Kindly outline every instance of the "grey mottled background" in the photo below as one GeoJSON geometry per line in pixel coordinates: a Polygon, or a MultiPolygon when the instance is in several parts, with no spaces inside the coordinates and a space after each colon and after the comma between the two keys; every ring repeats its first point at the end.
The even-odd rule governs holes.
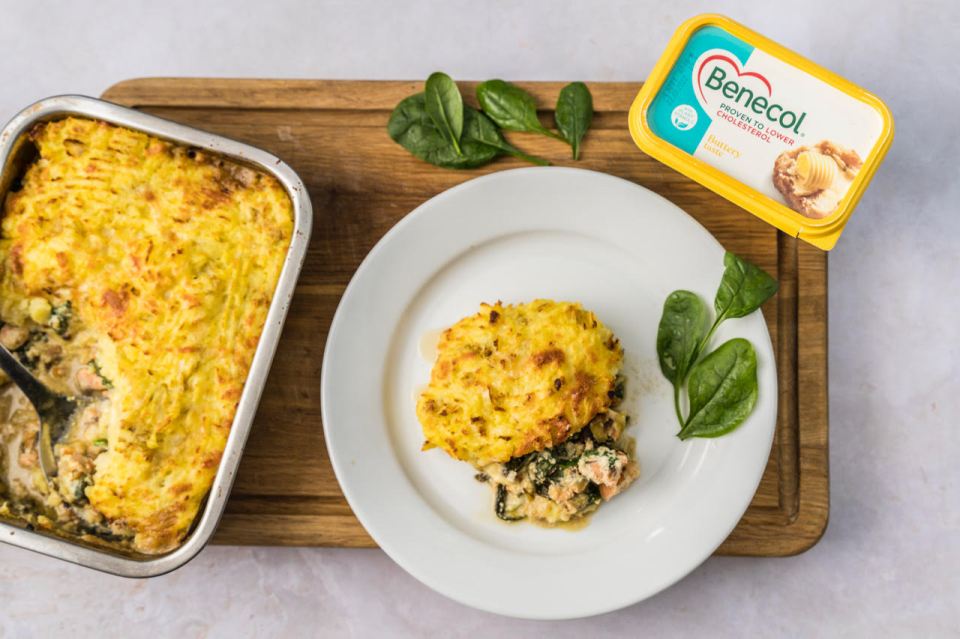
{"type": "Polygon", "coordinates": [[[948,0],[921,2],[809,0],[803,3],[590,1],[273,2],[61,2],[1,0],[0,5],[0,120],[44,95],[71,92],[97,95],[114,82],[134,76],[167,75],[332,78],[423,78],[438,67],[461,79],[642,80],[681,20],[706,11],[724,12],[877,93],[892,107],[898,129],[894,146],[830,260],[831,524],[819,546],[790,559],[713,558],[675,587],[637,606],[591,620],[557,623],[520,622],[467,609],[426,589],[376,550],[210,548],[188,567],[167,577],[141,583],[108,577],[0,545],[0,637],[45,637],[64,630],[75,636],[119,635],[152,637],[319,636],[423,636],[442,628],[450,636],[656,636],[745,636],[960,637],[960,277],[958,134],[960,4],[948,0]]]}

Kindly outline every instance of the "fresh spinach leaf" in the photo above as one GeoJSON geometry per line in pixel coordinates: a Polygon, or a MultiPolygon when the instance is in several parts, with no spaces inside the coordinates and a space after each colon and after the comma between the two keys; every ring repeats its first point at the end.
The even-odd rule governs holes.
{"type": "Polygon", "coordinates": [[[506,141],[495,125],[482,113],[468,106],[463,106],[463,121],[459,154],[439,130],[427,111],[425,94],[421,93],[404,99],[394,110],[388,124],[388,132],[393,139],[418,158],[444,168],[462,169],[473,168],[488,163],[501,154],[506,153],[535,164],[546,165],[548,161],[524,153],[506,141]]]}
{"type": "Polygon", "coordinates": [[[680,407],[680,391],[691,367],[697,358],[701,344],[707,334],[709,323],[709,314],[706,304],[695,293],[684,290],[678,290],[671,293],[666,299],[658,329],[656,345],[661,371],[674,387],[674,404],[678,419],[682,425],[683,419],[680,407]]]}
{"type": "Polygon", "coordinates": [[[424,93],[419,93],[405,99],[399,103],[392,113],[387,127],[390,137],[419,159],[444,168],[462,169],[473,168],[487,163],[500,155],[500,149],[470,140],[461,145],[461,154],[457,152],[449,141],[437,128],[427,112],[424,93]]]}
{"type": "Polygon", "coordinates": [[[581,142],[592,121],[593,115],[593,107],[592,96],[589,90],[583,82],[574,82],[564,86],[559,95],[555,112],[555,118],[558,128],[565,139],[571,146],[574,161],[579,159],[581,142]]]}
{"type": "Polygon", "coordinates": [[[537,115],[536,103],[532,95],[520,88],[508,82],[498,79],[492,79],[478,85],[476,91],[477,98],[485,114],[489,116],[497,125],[506,130],[522,132],[534,132],[563,140],[562,137],[543,126],[537,115]]]}
{"type": "Polygon", "coordinates": [[[749,415],[755,406],[758,396],[757,365],[755,351],[748,340],[736,338],[726,342],[695,365],[690,372],[688,387],[690,413],[678,436],[682,440],[694,437],[716,437],[730,432],[742,423],[749,415]]]}
{"type": "Polygon", "coordinates": [[[454,81],[443,72],[435,72],[427,79],[424,92],[406,98],[395,107],[387,126],[390,137],[418,158],[443,168],[468,169],[483,165],[504,154],[541,166],[549,165],[548,160],[523,152],[505,139],[501,129],[541,133],[570,143],[574,150],[574,158],[578,157],[580,144],[592,117],[592,99],[586,86],[581,83],[573,83],[564,88],[558,101],[558,122],[562,122],[564,137],[545,127],[538,119],[535,100],[529,93],[503,80],[491,80],[478,85],[477,96],[485,111],[481,112],[463,104],[462,97],[454,81]]]}
{"type": "Polygon", "coordinates": [[[697,354],[697,347],[700,341],[707,333],[709,320],[707,307],[697,294],[684,290],[678,290],[671,293],[665,301],[657,336],[657,348],[661,369],[665,377],[674,384],[682,384],[697,354]]]}
{"type": "Polygon", "coordinates": [[[524,153],[508,142],[494,123],[483,113],[467,106],[464,112],[464,126],[462,142],[465,147],[473,143],[483,144],[520,159],[541,166],[549,166],[550,162],[542,158],[524,153]]]}
{"type": "Polygon", "coordinates": [[[742,317],[756,310],[778,290],[778,283],[762,270],[728,251],[724,256],[725,269],[715,300],[716,317],[707,331],[708,309],[694,293],[681,290],[672,292],[665,302],[657,337],[657,350],[661,371],[673,386],[675,411],[681,427],[678,437],[685,439],[692,437],[716,437],[731,431],[746,419],[756,404],[758,392],[755,351],[750,343],[743,339],[732,339],[701,359],[716,329],[725,319],[742,317]],[[680,395],[686,383],[689,411],[685,419],[681,410],[680,395]]]}
{"type": "Polygon", "coordinates": [[[460,144],[464,123],[464,111],[462,97],[456,84],[446,73],[436,72],[429,76],[426,82],[424,91],[426,110],[434,125],[453,147],[458,155],[462,155],[460,144]]]}
{"type": "Polygon", "coordinates": [[[724,257],[725,270],[715,298],[715,309],[717,313],[717,325],[725,319],[743,317],[756,310],[778,290],[778,282],[761,269],[728,251],[724,257]]]}

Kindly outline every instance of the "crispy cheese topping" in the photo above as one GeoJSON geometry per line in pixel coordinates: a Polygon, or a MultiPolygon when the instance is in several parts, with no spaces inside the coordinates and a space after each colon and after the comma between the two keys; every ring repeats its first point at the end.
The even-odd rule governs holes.
{"type": "Polygon", "coordinates": [[[173,549],[183,540],[214,478],[291,237],[293,222],[291,201],[274,178],[141,133],[88,119],[68,118],[38,126],[31,135],[40,155],[23,177],[21,190],[11,193],[5,201],[0,242],[0,320],[18,326],[44,322],[56,329],[62,319],[49,309],[72,308],[71,332],[95,336],[96,376],[109,381],[103,431],[83,448],[91,455],[90,476],[78,495],[111,527],[131,532],[133,549],[152,554],[173,549]]]}
{"type": "Polygon", "coordinates": [[[419,397],[417,412],[426,439],[425,448],[440,447],[456,458],[478,465],[502,461],[559,444],[585,427],[599,413],[609,406],[624,352],[611,331],[579,304],[537,299],[531,303],[514,305],[482,305],[479,313],[459,321],[441,335],[429,386],[419,397]]]}

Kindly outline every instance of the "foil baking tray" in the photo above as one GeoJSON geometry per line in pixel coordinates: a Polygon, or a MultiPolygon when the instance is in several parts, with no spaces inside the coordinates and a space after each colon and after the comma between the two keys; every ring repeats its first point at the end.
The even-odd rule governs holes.
{"type": "Polygon", "coordinates": [[[206,151],[273,176],[280,182],[291,200],[294,218],[294,230],[282,269],[233,421],[231,431],[211,490],[186,539],[177,549],[162,555],[146,555],[103,547],[52,532],[31,530],[24,524],[15,520],[0,519],[0,541],[114,575],[143,578],[161,575],[183,566],[200,552],[212,537],[223,513],[253,421],[305,256],[311,232],[313,214],[309,196],[302,182],[293,170],[278,158],[255,147],[101,100],[83,96],[65,95],[40,100],[14,116],[0,133],[0,202],[35,154],[27,135],[35,124],[74,115],[99,120],[146,133],[177,144],[206,151]]]}

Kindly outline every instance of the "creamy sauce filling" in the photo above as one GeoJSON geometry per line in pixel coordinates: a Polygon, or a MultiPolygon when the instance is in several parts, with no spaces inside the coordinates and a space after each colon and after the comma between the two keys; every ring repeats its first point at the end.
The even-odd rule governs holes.
{"type": "Polygon", "coordinates": [[[8,487],[14,499],[29,498],[42,501],[44,495],[36,486],[36,477],[34,473],[19,463],[23,446],[24,430],[14,427],[13,415],[18,414],[22,415],[34,411],[25,396],[13,384],[7,384],[0,392],[0,405],[8,407],[0,417],[0,435],[5,445],[5,453],[0,463],[0,482],[8,487]]]}
{"type": "Polygon", "coordinates": [[[418,345],[418,352],[423,361],[432,364],[436,361],[438,354],[438,347],[440,339],[444,330],[435,329],[425,332],[420,339],[418,345]]]}
{"type": "Polygon", "coordinates": [[[97,358],[97,337],[83,331],[68,335],[66,327],[30,323],[25,328],[6,324],[0,329],[0,339],[40,381],[55,391],[76,398],[80,404],[67,431],[53,448],[58,474],[48,482],[39,465],[39,451],[36,443],[40,427],[38,415],[27,398],[12,382],[3,377],[0,394],[0,510],[43,528],[54,528],[76,534],[93,534],[117,540],[126,536],[125,531],[106,529],[102,515],[90,506],[85,494],[86,488],[93,484],[96,458],[108,449],[105,424],[110,408],[108,390],[113,384],[101,373],[97,358]]]}
{"type": "Polygon", "coordinates": [[[613,410],[608,410],[597,415],[588,426],[562,444],[502,463],[488,464],[480,468],[477,479],[490,485],[494,492],[494,512],[503,521],[527,520],[538,525],[550,527],[560,526],[576,529],[586,524],[588,518],[602,504],[626,489],[640,474],[635,459],[635,444],[633,439],[625,435],[626,416],[613,410]]]}

